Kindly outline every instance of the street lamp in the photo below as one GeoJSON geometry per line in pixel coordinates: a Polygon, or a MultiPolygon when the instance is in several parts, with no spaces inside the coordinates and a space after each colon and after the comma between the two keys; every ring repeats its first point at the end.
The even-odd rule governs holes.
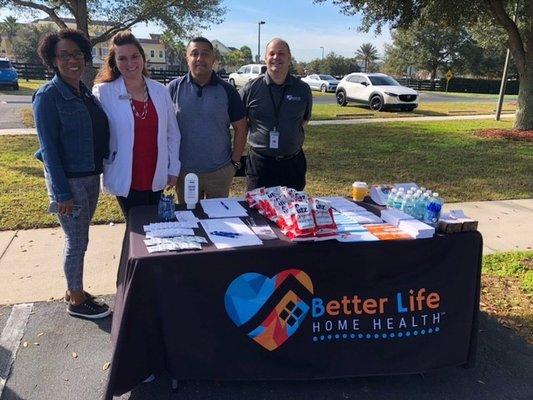
{"type": "Polygon", "coordinates": [[[324,57],[324,46],[320,46],[320,47],[322,51],[322,56],[321,58],[323,61],[324,57]]]}
{"type": "Polygon", "coordinates": [[[256,60],[257,63],[260,63],[260,41],[261,29],[261,25],[265,24],[265,21],[259,21],[258,24],[258,46],[256,60]]]}

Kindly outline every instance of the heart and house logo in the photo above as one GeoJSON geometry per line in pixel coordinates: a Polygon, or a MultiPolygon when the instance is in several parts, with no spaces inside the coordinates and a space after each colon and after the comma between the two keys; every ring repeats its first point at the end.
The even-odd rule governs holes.
{"type": "Polygon", "coordinates": [[[296,269],[287,269],[270,278],[258,273],[244,273],[231,282],[225,294],[225,304],[226,312],[234,323],[249,337],[268,350],[272,351],[278,348],[298,330],[309,311],[310,300],[313,293],[313,285],[309,276],[303,271],[296,269]]]}

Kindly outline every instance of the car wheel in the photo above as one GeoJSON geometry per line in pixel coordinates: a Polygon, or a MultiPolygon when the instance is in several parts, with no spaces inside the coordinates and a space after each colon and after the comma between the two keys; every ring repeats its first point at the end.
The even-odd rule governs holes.
{"type": "Polygon", "coordinates": [[[341,90],[337,92],[336,96],[337,104],[341,106],[345,106],[347,105],[346,94],[344,90],[341,90]]]}
{"type": "Polygon", "coordinates": [[[384,103],[382,98],[378,95],[375,95],[370,98],[370,108],[374,111],[382,111],[384,103]]]}
{"type": "Polygon", "coordinates": [[[19,90],[19,85],[17,82],[15,85],[14,83],[13,90],[19,90]]]}
{"type": "Polygon", "coordinates": [[[327,91],[327,87],[324,83],[321,87],[321,91],[322,93],[326,93],[327,91]]]}
{"type": "Polygon", "coordinates": [[[232,86],[236,88],[236,85],[234,79],[229,79],[229,82],[232,86]]]}

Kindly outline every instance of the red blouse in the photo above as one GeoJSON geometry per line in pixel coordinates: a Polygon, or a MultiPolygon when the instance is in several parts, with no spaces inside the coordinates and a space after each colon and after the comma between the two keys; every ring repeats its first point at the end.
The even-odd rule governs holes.
{"type": "MultiPolygon", "coordinates": [[[[151,99],[149,99],[147,113],[145,119],[140,118],[134,114],[134,138],[133,157],[131,189],[141,191],[152,190],[152,184],[155,172],[158,152],[157,142],[158,122],[157,112],[151,99]]],[[[144,102],[140,101],[132,100],[138,114],[141,115],[144,107],[144,102]]]]}

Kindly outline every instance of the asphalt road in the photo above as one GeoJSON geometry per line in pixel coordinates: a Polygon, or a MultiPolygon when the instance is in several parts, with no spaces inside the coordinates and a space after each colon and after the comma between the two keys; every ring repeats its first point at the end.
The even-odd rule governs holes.
{"type": "MultiPolygon", "coordinates": [[[[496,104],[498,98],[493,95],[489,95],[485,96],[481,95],[470,95],[472,96],[464,95],[456,96],[444,94],[437,92],[421,92],[419,100],[422,103],[445,102],[477,103],[492,103],[496,104]]],[[[317,96],[313,98],[314,104],[336,104],[335,95],[333,93],[325,95],[317,96]]]]}
{"type": "MultiPolygon", "coordinates": [[[[335,379],[314,381],[254,382],[180,381],[177,393],[170,390],[170,376],[159,376],[153,383],[140,385],[119,399],[125,400],[172,399],[204,400],[227,399],[237,400],[246,399],[283,400],[304,399],[349,399],[442,400],[448,399],[493,400],[507,399],[530,400],[533,392],[533,348],[493,319],[481,314],[478,347],[477,365],[470,369],[454,367],[419,375],[335,379]]],[[[10,374],[0,400],[100,399],[103,393],[109,370],[101,368],[111,359],[110,328],[110,318],[97,323],[73,318],[66,315],[64,303],[56,302],[35,303],[24,331],[21,343],[27,342],[27,347],[20,346],[10,374]]],[[[0,329],[4,329],[11,307],[2,307],[0,311],[0,329]]],[[[0,366],[12,355],[0,347],[0,366]]],[[[113,298],[106,298],[111,305],[113,298]]]]}

